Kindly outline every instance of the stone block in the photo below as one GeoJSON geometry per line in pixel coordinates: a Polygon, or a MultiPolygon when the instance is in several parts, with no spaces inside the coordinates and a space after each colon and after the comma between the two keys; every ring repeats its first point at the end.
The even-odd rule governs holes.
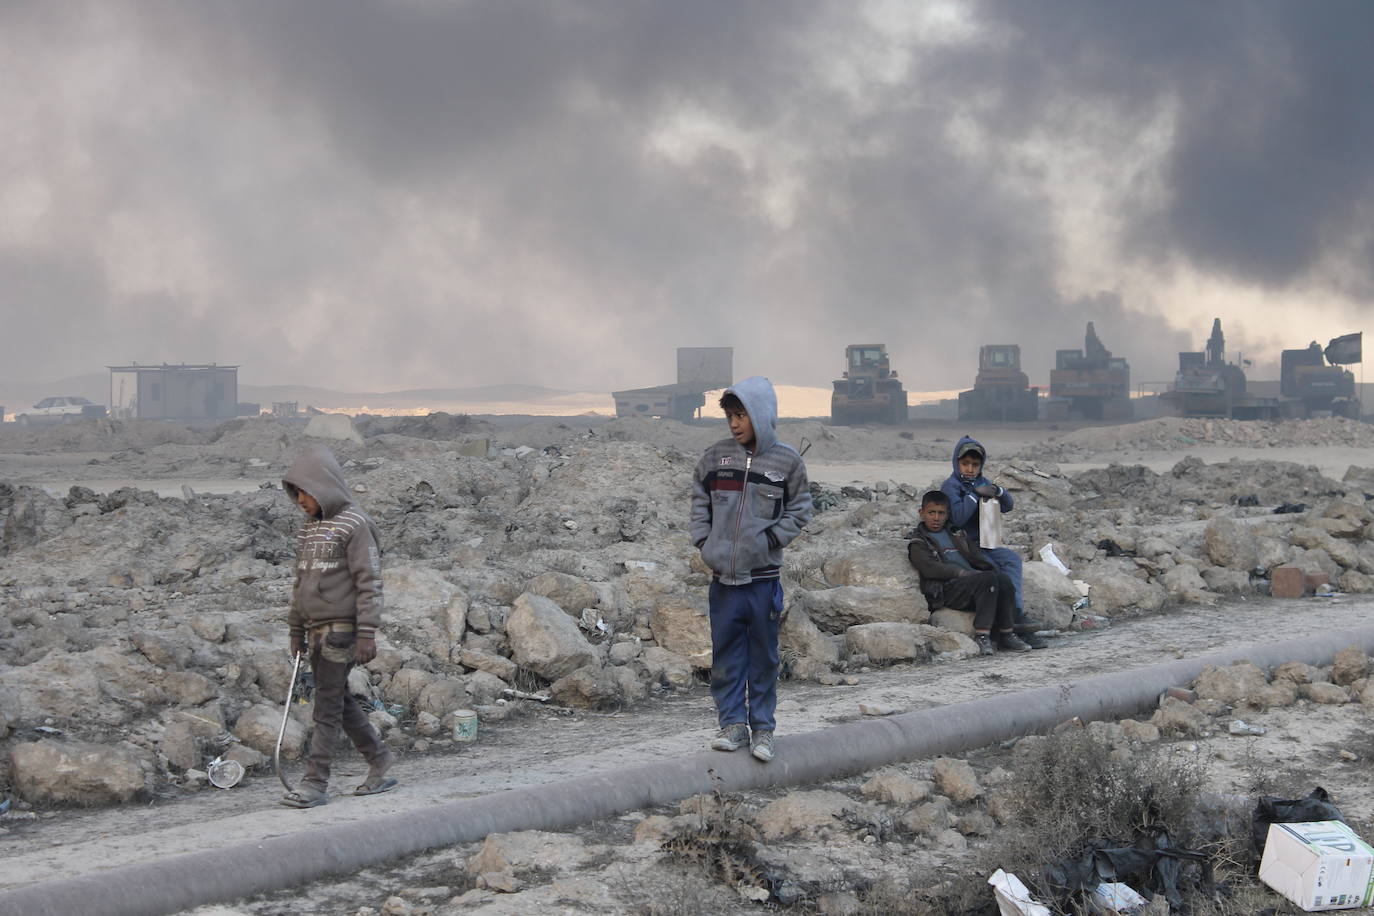
{"type": "Polygon", "coordinates": [[[1302,570],[1297,567],[1284,565],[1274,568],[1271,572],[1271,596],[1279,598],[1301,598],[1306,592],[1306,577],[1302,570]]]}

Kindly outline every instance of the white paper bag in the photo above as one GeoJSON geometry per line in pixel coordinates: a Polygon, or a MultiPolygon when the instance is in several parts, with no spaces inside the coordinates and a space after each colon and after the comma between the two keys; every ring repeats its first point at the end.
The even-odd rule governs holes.
{"type": "Polygon", "coordinates": [[[979,499],[979,547],[984,548],[998,548],[1003,546],[1002,523],[1002,515],[999,501],[995,499],[979,499]]]}

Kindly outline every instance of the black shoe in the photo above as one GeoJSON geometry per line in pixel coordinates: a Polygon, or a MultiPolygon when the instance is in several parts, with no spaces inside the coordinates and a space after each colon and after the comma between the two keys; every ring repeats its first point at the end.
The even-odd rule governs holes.
{"type": "Polygon", "coordinates": [[[980,656],[991,656],[997,651],[989,634],[976,633],[974,639],[980,656]]]}
{"type": "Polygon", "coordinates": [[[1022,633],[1018,628],[1014,630],[1016,636],[1023,642],[1033,649],[1042,649],[1048,647],[1049,641],[1032,630],[1022,633]]]}
{"type": "Polygon", "coordinates": [[[996,647],[999,651],[1012,651],[1016,652],[1031,651],[1031,646],[1025,641],[1013,632],[999,633],[994,639],[996,647]]]}

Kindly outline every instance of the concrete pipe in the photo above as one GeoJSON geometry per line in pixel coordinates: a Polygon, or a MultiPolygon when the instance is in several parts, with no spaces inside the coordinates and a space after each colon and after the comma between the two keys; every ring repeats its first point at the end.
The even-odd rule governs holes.
{"type": "Polygon", "coordinates": [[[1153,706],[1162,690],[1189,682],[1208,666],[1250,661],[1264,669],[1292,660],[1315,665],[1328,664],[1336,652],[1352,645],[1374,653],[1374,627],[1363,627],[1278,643],[1228,650],[1201,657],[856,723],[778,739],[778,760],[763,766],[745,754],[702,753],[686,758],[488,795],[356,823],[305,830],[295,834],[14,889],[0,896],[0,914],[58,916],[91,911],[92,901],[100,901],[99,911],[112,916],[149,916],[281,889],[432,848],[477,841],[489,834],[531,829],[559,829],[716,790],[733,791],[814,783],[902,761],[962,751],[1045,730],[1075,715],[1085,721],[1120,718],[1153,706]]]}

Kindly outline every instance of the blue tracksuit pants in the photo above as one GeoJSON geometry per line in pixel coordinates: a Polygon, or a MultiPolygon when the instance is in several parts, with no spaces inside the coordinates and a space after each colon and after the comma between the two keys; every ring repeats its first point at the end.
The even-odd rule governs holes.
{"type": "Polygon", "coordinates": [[[1015,603],[1015,623],[1019,624],[1026,618],[1022,596],[1022,557],[1014,550],[1003,547],[998,548],[982,548],[982,552],[993,565],[997,571],[1006,575],[1011,581],[1014,587],[1015,603]]]}
{"type": "Polygon", "coordinates": [[[747,722],[752,731],[773,731],[775,727],[776,685],[779,669],[779,633],[783,602],[783,591],[779,580],[771,579],[738,586],[727,586],[713,579],[709,591],[709,609],[713,656],[711,688],[720,727],[747,722]]]}

